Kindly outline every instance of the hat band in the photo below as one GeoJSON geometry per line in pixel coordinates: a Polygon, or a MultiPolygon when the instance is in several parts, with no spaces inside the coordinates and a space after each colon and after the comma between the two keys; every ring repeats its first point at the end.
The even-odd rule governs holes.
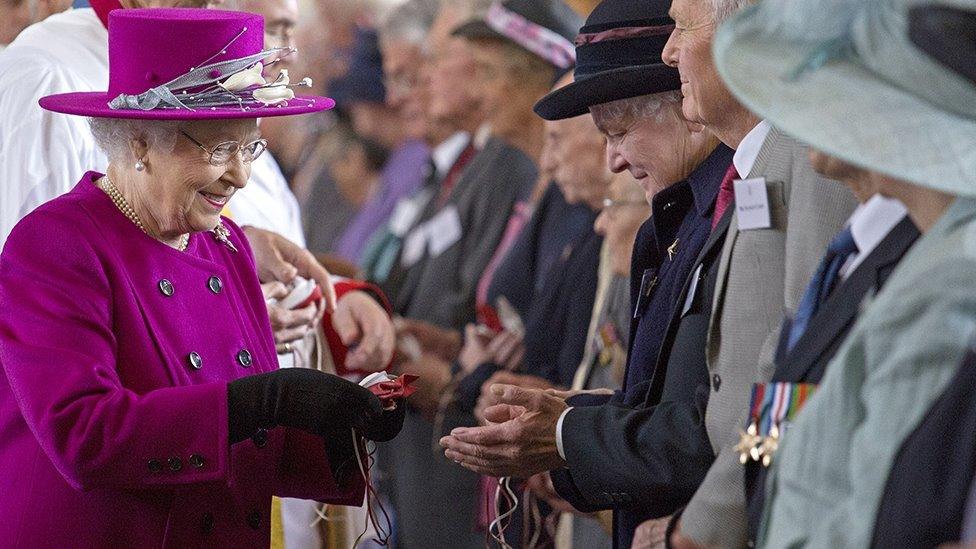
{"type": "Polygon", "coordinates": [[[638,27],[622,27],[594,33],[580,33],[575,40],[576,47],[607,41],[611,41],[636,38],[643,38],[664,35],[670,35],[676,26],[670,23],[671,25],[638,27]]]}
{"type": "Polygon", "coordinates": [[[572,43],[561,35],[547,28],[533,22],[496,2],[490,8],[485,18],[486,24],[493,30],[508,38],[527,50],[545,60],[559,69],[567,69],[573,66],[576,59],[576,53],[572,43]]]}
{"type": "Polygon", "coordinates": [[[616,40],[606,40],[594,42],[577,48],[577,63],[575,73],[577,77],[588,76],[595,73],[621,68],[662,63],[661,55],[668,38],[668,34],[652,34],[644,37],[616,40]]]}

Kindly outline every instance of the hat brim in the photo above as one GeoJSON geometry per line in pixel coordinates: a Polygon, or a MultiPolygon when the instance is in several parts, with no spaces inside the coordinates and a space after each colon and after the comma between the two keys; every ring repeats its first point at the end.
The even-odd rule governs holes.
{"type": "Polygon", "coordinates": [[[145,111],[129,109],[123,110],[111,109],[108,105],[113,98],[103,92],[74,92],[47,96],[40,99],[39,104],[44,109],[65,114],[99,118],[139,119],[150,120],[209,120],[263,118],[307,114],[333,109],[335,102],[332,98],[316,96],[299,96],[280,106],[267,106],[242,110],[236,107],[225,107],[194,110],[176,109],[158,109],[145,111]]]}
{"type": "Polygon", "coordinates": [[[902,180],[955,195],[976,196],[976,121],[941,109],[883,80],[854,60],[846,58],[831,61],[794,79],[789,75],[810,57],[810,48],[786,40],[768,36],[764,22],[753,16],[756,8],[752,7],[724,24],[717,32],[713,45],[715,64],[730,91],[750,110],[780,129],[816,149],[852,164],[902,180]]]}
{"type": "Polygon", "coordinates": [[[614,69],[589,75],[550,93],[536,103],[533,110],[545,120],[560,120],[588,114],[590,107],[623,99],[676,90],[680,89],[680,79],[676,70],[662,63],[655,63],[614,69]]]}

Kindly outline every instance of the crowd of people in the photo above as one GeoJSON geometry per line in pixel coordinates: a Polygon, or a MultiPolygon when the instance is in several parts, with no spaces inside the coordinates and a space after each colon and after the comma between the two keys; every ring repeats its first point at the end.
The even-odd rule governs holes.
{"type": "Polygon", "coordinates": [[[0,350],[0,546],[182,546],[470,548],[923,547],[976,544],[976,254],[976,1],[967,0],[600,0],[93,0],[83,9],[57,0],[0,0],[0,350]]]}

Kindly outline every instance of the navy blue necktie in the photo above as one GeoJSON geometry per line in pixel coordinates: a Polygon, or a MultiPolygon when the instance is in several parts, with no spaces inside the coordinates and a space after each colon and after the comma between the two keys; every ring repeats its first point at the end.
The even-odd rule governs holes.
{"type": "Polygon", "coordinates": [[[805,331],[810,321],[821,305],[827,298],[837,282],[841,268],[850,256],[859,250],[853,238],[850,228],[844,228],[833,240],[829,245],[826,254],[803,295],[789,333],[788,349],[792,349],[805,331]]]}

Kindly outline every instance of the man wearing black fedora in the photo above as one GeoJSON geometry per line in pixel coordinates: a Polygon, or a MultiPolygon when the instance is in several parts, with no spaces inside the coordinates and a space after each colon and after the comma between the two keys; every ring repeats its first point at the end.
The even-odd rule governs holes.
{"type": "Polygon", "coordinates": [[[442,441],[448,457],[469,468],[486,474],[524,476],[550,468],[556,490],[580,511],[615,509],[615,546],[629,547],[635,528],[645,519],[668,516],[689,500],[714,458],[703,424],[708,378],[703,351],[711,300],[710,291],[728,217],[725,204],[715,204],[720,184],[732,160],[732,151],[708,132],[694,132],[680,114],[680,83],[675,70],[661,63],[661,52],[674,24],[667,15],[670,1],[606,0],[593,11],[576,40],[577,63],[575,82],[550,94],[536,105],[536,112],[548,120],[567,118],[589,113],[606,137],[610,168],[617,172],[628,170],[640,182],[652,207],[652,215],[639,232],[633,254],[631,343],[624,389],[610,400],[583,393],[566,401],[548,394],[506,386],[493,386],[499,404],[485,414],[498,424],[483,428],[456,430],[442,441]],[[535,412],[524,417],[505,418],[514,404],[535,412]],[[700,281],[700,290],[689,288],[688,280],[700,281]],[[676,344],[682,353],[669,352],[676,344]]]}

